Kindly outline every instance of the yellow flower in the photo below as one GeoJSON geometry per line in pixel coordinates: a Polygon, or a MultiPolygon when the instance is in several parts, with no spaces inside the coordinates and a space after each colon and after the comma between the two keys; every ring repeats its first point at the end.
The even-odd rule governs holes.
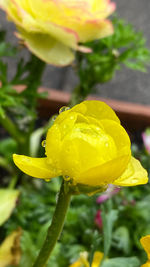
{"type": "Polygon", "coordinates": [[[140,267],[150,267],[150,235],[148,235],[143,237],[140,239],[140,241],[143,247],[146,252],[148,257],[148,261],[140,267]]]}
{"type": "MultiPolygon", "coordinates": [[[[90,266],[87,257],[88,259],[88,254],[87,252],[84,252],[80,253],[80,258],[75,262],[68,267],[88,267],[90,266]]],[[[96,251],[94,254],[93,261],[91,267],[99,267],[100,264],[103,258],[103,254],[104,255],[102,252],[96,251]]]]}
{"type": "Polygon", "coordinates": [[[101,186],[109,184],[113,184],[123,186],[134,186],[140,184],[144,184],[148,182],[147,171],[141,166],[140,162],[131,156],[130,140],[124,128],[120,124],[119,120],[115,113],[105,102],[94,101],[85,101],[68,110],[61,112],[64,108],[61,109],[59,115],[52,126],[48,131],[45,143],[46,157],[42,158],[34,158],[16,154],[13,156],[15,164],[24,172],[29,175],[38,178],[42,178],[47,180],[62,175],[67,180],[71,179],[75,184],[79,184],[93,186],[101,186]]]}
{"type": "Polygon", "coordinates": [[[9,19],[13,21],[16,25],[20,34],[17,36],[23,39],[28,48],[36,55],[43,60],[51,64],[60,65],[66,65],[72,62],[74,58],[74,54],[71,50],[79,50],[85,52],[90,52],[90,50],[85,47],[80,46],[79,43],[83,43],[89,41],[101,38],[109,35],[113,33],[113,28],[111,22],[106,19],[115,9],[115,4],[108,0],[41,0],[0,0],[0,6],[7,12],[9,19]]]}

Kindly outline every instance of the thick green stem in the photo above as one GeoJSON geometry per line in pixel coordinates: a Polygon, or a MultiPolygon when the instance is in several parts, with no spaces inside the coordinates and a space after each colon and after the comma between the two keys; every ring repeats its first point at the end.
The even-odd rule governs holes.
{"type": "Polygon", "coordinates": [[[65,185],[68,186],[64,183],[66,182],[63,182],[60,190],[56,207],[53,217],[52,222],[48,230],[47,234],[46,239],[40,252],[34,264],[33,263],[33,267],[45,267],[47,262],[56,243],[62,231],[63,226],[68,207],[69,207],[71,196],[71,192],[70,194],[69,190],[65,190],[65,185]]]}

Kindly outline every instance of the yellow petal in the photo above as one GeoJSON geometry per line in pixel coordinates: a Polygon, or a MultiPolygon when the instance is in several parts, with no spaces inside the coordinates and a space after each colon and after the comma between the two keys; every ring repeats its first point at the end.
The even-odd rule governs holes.
{"type": "Polygon", "coordinates": [[[97,251],[94,253],[93,261],[91,267],[99,267],[104,255],[104,253],[97,251]]]}
{"type": "Polygon", "coordinates": [[[75,124],[66,136],[64,137],[60,156],[61,162],[61,168],[64,174],[72,177],[72,178],[79,175],[87,170],[96,166],[104,164],[106,162],[111,160],[117,156],[117,150],[113,138],[105,132],[100,127],[90,124],[90,125],[83,122],[77,122],[77,120],[75,124]]]}
{"type": "Polygon", "coordinates": [[[128,135],[125,129],[119,124],[112,120],[110,120],[104,119],[106,120],[101,120],[100,122],[103,127],[103,128],[108,135],[110,135],[113,139],[117,148],[117,153],[118,157],[124,155],[129,154],[130,156],[131,152],[131,143],[128,135]]]}
{"type": "Polygon", "coordinates": [[[77,261],[73,263],[70,265],[68,266],[71,267],[82,267],[83,266],[80,260],[77,260],[77,261]]]}
{"type": "Polygon", "coordinates": [[[91,21],[86,21],[82,24],[80,24],[75,28],[78,33],[79,37],[81,42],[86,42],[90,41],[94,39],[94,40],[106,37],[112,34],[113,34],[113,27],[111,22],[106,20],[104,21],[98,21],[95,20],[91,21]]]}
{"type": "Polygon", "coordinates": [[[133,186],[142,184],[146,184],[148,181],[148,176],[147,172],[142,166],[138,160],[133,157],[131,157],[131,159],[125,171],[118,179],[113,182],[113,184],[121,186],[133,186]]]}
{"type": "Polygon", "coordinates": [[[9,19],[13,21],[15,23],[17,24],[15,25],[21,25],[22,20],[20,12],[18,12],[19,10],[18,11],[18,6],[16,4],[15,0],[14,1],[8,0],[0,0],[0,8],[4,9],[6,11],[8,18],[9,19]]]}
{"type": "Polygon", "coordinates": [[[150,267],[150,261],[147,261],[145,264],[141,265],[141,267],[150,267]]]}
{"type": "Polygon", "coordinates": [[[49,37],[53,38],[63,44],[72,48],[77,49],[77,45],[78,39],[79,41],[78,34],[74,31],[72,30],[67,28],[67,25],[63,27],[53,23],[49,22],[44,22],[38,19],[36,20],[26,12],[23,12],[22,19],[22,23],[18,23],[18,26],[22,27],[23,29],[29,33],[36,33],[49,35],[49,37]]]}
{"type": "Polygon", "coordinates": [[[149,260],[150,260],[150,235],[149,235],[142,237],[140,240],[141,244],[146,252],[149,260]]]}
{"type": "Polygon", "coordinates": [[[49,179],[57,176],[61,174],[56,170],[58,169],[53,169],[52,170],[51,165],[50,166],[47,162],[47,158],[34,158],[26,156],[20,155],[18,155],[14,154],[13,157],[14,162],[19,169],[25,173],[31,176],[38,178],[49,179]]]}
{"type": "Polygon", "coordinates": [[[30,50],[38,57],[42,60],[50,64],[52,64],[58,66],[64,66],[70,64],[74,59],[74,55],[70,48],[55,39],[49,35],[47,34],[33,33],[29,33],[19,28],[19,30],[21,33],[20,37],[25,41],[25,43],[30,50]]]}
{"type": "Polygon", "coordinates": [[[129,161],[130,157],[130,155],[124,155],[124,156],[116,158],[103,164],[91,169],[87,170],[87,171],[80,174],[79,176],[73,178],[78,183],[94,186],[98,186],[105,185],[110,183],[114,183],[113,181],[123,173],[129,161]]]}
{"type": "Polygon", "coordinates": [[[117,121],[115,122],[120,123],[119,119],[115,113],[112,109],[111,107],[110,107],[105,103],[101,101],[93,100],[86,100],[88,101],[83,101],[83,102],[73,107],[70,111],[71,112],[77,112],[83,114],[85,116],[90,116],[97,119],[97,120],[101,120],[105,119],[117,121]]]}
{"type": "Polygon", "coordinates": [[[101,101],[93,100],[86,100],[88,101],[84,101],[81,103],[76,105],[69,110],[62,112],[57,118],[55,122],[55,123],[59,123],[63,121],[68,115],[70,113],[78,113],[83,115],[87,118],[91,117],[94,118],[99,121],[105,119],[112,120],[120,124],[120,120],[112,109],[111,107],[110,107],[105,103],[101,101]]]}
{"type": "Polygon", "coordinates": [[[106,0],[101,1],[97,0],[93,0],[92,3],[92,10],[95,12],[101,12],[104,14],[101,14],[101,18],[103,15],[103,18],[105,18],[113,12],[114,12],[115,8],[116,8],[116,4],[113,2],[106,0]]]}
{"type": "Polygon", "coordinates": [[[18,265],[20,261],[21,256],[20,241],[21,231],[20,229],[11,233],[3,242],[0,247],[0,266],[3,267],[7,267],[9,265],[18,266],[18,265]]]}
{"type": "Polygon", "coordinates": [[[47,159],[48,164],[49,164],[54,168],[60,169],[60,153],[62,146],[61,137],[61,133],[58,125],[54,123],[54,125],[48,130],[46,138],[46,145],[45,147],[47,159]]]}

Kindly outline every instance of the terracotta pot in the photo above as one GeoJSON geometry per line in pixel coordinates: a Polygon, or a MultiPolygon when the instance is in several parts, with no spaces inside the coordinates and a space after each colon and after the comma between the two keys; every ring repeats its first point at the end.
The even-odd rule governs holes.
{"type": "MultiPolygon", "coordinates": [[[[104,98],[99,97],[97,96],[91,95],[87,98],[90,99],[94,99],[106,102],[106,103],[114,109],[120,119],[122,124],[126,129],[132,133],[132,132],[137,131],[143,131],[146,127],[150,126],[150,106],[149,106],[138,104],[122,101],[115,100],[104,98]]],[[[47,91],[48,95],[47,99],[40,99],[38,108],[40,117],[49,118],[52,114],[56,114],[61,107],[68,104],[70,99],[70,93],[62,91],[60,91],[52,89],[40,88],[39,91],[42,92],[47,91]]]]}
{"type": "MultiPolygon", "coordinates": [[[[110,99],[106,98],[102,98],[95,95],[91,95],[87,98],[90,99],[94,99],[98,100],[103,101],[113,108],[120,119],[122,124],[126,129],[128,131],[132,134],[138,131],[140,132],[146,130],[144,129],[150,126],[150,106],[134,103],[129,102],[110,99]]],[[[69,102],[71,95],[69,92],[66,92],[58,90],[45,88],[39,88],[39,92],[47,92],[47,98],[45,99],[40,99],[39,102],[38,106],[39,116],[46,119],[49,119],[51,115],[56,114],[58,113],[59,109],[63,106],[67,106],[69,102]]],[[[24,90],[24,86],[15,86],[15,89],[19,92],[23,90],[24,90]]]]}

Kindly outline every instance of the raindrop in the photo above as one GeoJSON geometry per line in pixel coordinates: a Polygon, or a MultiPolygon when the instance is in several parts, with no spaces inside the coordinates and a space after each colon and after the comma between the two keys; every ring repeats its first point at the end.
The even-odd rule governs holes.
{"type": "Polygon", "coordinates": [[[64,106],[60,108],[59,113],[59,114],[70,109],[70,107],[64,106]]]}
{"type": "Polygon", "coordinates": [[[66,175],[63,176],[63,177],[65,181],[69,181],[71,179],[70,176],[66,175]]]}
{"type": "Polygon", "coordinates": [[[52,120],[55,121],[58,115],[54,115],[53,117],[52,115],[52,120]]]}
{"type": "Polygon", "coordinates": [[[46,147],[46,140],[43,140],[41,144],[43,146],[41,147],[46,147]]]}

